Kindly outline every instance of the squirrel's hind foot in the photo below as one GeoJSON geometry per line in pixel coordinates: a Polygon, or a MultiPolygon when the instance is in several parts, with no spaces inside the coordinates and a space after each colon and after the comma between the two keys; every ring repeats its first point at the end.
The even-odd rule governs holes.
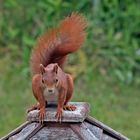
{"type": "Polygon", "coordinates": [[[76,110],[76,106],[72,105],[64,105],[63,109],[66,110],[71,111],[75,111],[76,110]]]}
{"type": "Polygon", "coordinates": [[[39,111],[39,104],[36,104],[34,105],[28,109],[27,108],[27,113],[29,113],[31,111],[38,109],[39,111]]]}

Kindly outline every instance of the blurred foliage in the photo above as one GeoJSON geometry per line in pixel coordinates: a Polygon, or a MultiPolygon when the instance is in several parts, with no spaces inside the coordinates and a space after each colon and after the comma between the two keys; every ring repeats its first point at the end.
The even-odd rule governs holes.
{"type": "MultiPolygon", "coordinates": [[[[108,0],[83,0],[79,2],[72,0],[71,1],[65,0],[54,0],[56,1],[48,0],[38,1],[32,0],[28,1],[16,0],[4,0],[0,2],[0,42],[0,51],[4,49],[8,50],[13,53],[14,58],[17,55],[22,62],[25,69],[28,73],[28,68],[30,55],[32,47],[34,46],[38,37],[49,29],[58,25],[56,22],[58,22],[66,16],[75,11],[84,14],[88,21],[89,25],[87,31],[88,35],[87,40],[85,46],[82,50],[86,58],[79,62],[84,64],[87,60],[86,64],[91,66],[93,70],[97,71],[104,76],[108,76],[120,81],[121,82],[129,84],[133,82],[136,76],[138,76],[140,68],[140,28],[140,14],[139,10],[140,8],[140,4],[138,0],[125,0],[127,1],[115,0],[110,1],[108,0]]],[[[78,76],[79,71],[77,72],[75,68],[75,72],[78,76]]],[[[80,66],[78,64],[77,68],[80,66]]]]}
{"type": "Polygon", "coordinates": [[[139,140],[139,131],[140,121],[139,117],[140,113],[138,112],[140,105],[139,99],[140,67],[140,0],[111,0],[113,1],[105,0],[78,0],[80,1],[72,0],[71,1],[65,0],[29,0],[0,0],[0,80],[0,105],[2,109],[0,111],[0,137],[17,126],[26,119],[23,115],[28,106],[35,101],[31,93],[31,89],[29,63],[32,47],[35,46],[38,37],[50,29],[58,25],[59,22],[66,16],[74,12],[78,12],[84,14],[88,21],[87,35],[87,39],[81,50],[74,54],[69,56],[67,63],[66,71],[72,73],[75,78],[78,77],[79,79],[75,81],[75,91],[76,93],[74,99],[78,101],[88,101],[91,105],[91,115],[130,137],[139,140]]]}

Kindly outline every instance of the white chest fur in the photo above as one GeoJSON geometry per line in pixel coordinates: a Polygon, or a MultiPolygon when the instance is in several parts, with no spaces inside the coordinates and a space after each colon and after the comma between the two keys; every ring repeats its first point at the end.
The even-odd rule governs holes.
{"type": "Polygon", "coordinates": [[[58,101],[58,96],[59,92],[58,94],[58,90],[59,89],[55,88],[54,92],[51,93],[47,91],[47,88],[45,88],[43,94],[45,98],[45,101],[49,102],[53,102],[57,103],[58,101]]]}

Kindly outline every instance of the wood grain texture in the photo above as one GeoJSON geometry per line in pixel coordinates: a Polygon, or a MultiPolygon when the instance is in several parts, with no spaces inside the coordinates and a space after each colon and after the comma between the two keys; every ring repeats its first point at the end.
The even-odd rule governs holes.
{"type": "Polygon", "coordinates": [[[38,126],[38,123],[32,123],[28,125],[24,128],[17,134],[13,136],[12,136],[7,140],[25,140],[26,137],[38,126]]]}
{"type": "Polygon", "coordinates": [[[117,139],[113,138],[110,136],[106,134],[103,134],[101,140],[115,140],[117,139]]]}
{"type": "Polygon", "coordinates": [[[89,123],[85,122],[84,123],[89,130],[97,137],[95,138],[101,139],[103,132],[104,131],[100,128],[89,123]]]}
{"type": "Polygon", "coordinates": [[[88,116],[85,121],[93,125],[95,125],[100,128],[104,130],[103,131],[109,134],[109,135],[113,135],[111,136],[117,139],[124,140],[129,140],[129,139],[120,133],[107,126],[101,122],[92,117],[88,116]]]}
{"type": "Polygon", "coordinates": [[[70,103],[77,107],[77,111],[65,111],[64,113],[64,117],[61,123],[57,122],[56,121],[54,117],[54,116],[56,112],[56,107],[58,106],[51,104],[47,106],[47,112],[49,115],[47,114],[46,121],[42,124],[41,125],[38,121],[38,110],[31,111],[28,115],[28,120],[30,120],[30,122],[28,122],[22,125],[18,128],[13,131],[6,136],[2,140],[52,140],[129,140],[128,138],[117,132],[94,118],[87,116],[87,115],[89,111],[89,105],[86,103],[70,103]]]}
{"type": "MultiPolygon", "coordinates": [[[[89,104],[84,102],[80,102],[76,103],[74,102],[70,102],[72,103],[68,103],[76,106],[76,110],[74,111],[64,111],[63,114],[62,122],[83,122],[87,116],[89,111],[89,104]]],[[[44,120],[46,122],[55,122],[57,121],[55,117],[56,113],[56,108],[57,107],[54,106],[46,108],[46,116],[44,120]]],[[[27,120],[30,121],[39,121],[38,114],[39,110],[34,110],[30,112],[27,115],[27,120]]]]}
{"type": "Polygon", "coordinates": [[[68,127],[65,126],[61,127],[46,127],[48,126],[45,127],[31,138],[30,140],[80,140],[78,136],[68,127]]]}
{"type": "Polygon", "coordinates": [[[96,138],[94,134],[82,123],[80,124],[72,124],[70,125],[73,131],[78,135],[81,140],[98,140],[100,139],[96,138]]]}
{"type": "Polygon", "coordinates": [[[1,140],[6,140],[10,137],[18,133],[24,128],[31,123],[27,121],[15,129],[5,136],[0,139],[1,140]]]}

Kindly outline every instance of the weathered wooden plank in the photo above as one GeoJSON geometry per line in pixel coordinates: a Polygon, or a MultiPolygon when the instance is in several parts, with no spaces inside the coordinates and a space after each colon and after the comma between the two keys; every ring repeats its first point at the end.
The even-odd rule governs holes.
{"type": "Polygon", "coordinates": [[[34,136],[39,130],[43,128],[44,124],[38,124],[38,126],[24,139],[27,140],[28,140],[34,136]]]}
{"type": "Polygon", "coordinates": [[[38,124],[40,123],[35,123],[36,121],[38,122],[38,110],[31,111],[28,115],[28,120],[30,120],[30,122],[27,122],[10,133],[6,136],[1,139],[2,140],[13,140],[29,140],[27,139],[36,140],[44,140],[42,139],[49,140],[80,140],[108,140],[116,140],[114,139],[123,140],[127,140],[129,139],[107,126],[102,123],[91,117],[87,117],[87,115],[89,111],[89,105],[86,103],[70,103],[77,107],[76,111],[64,111],[64,115],[62,121],[62,123],[56,123],[56,117],[55,119],[56,109],[56,105],[47,106],[47,112],[44,125],[38,124]],[[35,121],[35,122],[31,122],[33,121],[35,121]]]}
{"type": "Polygon", "coordinates": [[[25,127],[29,124],[31,123],[27,121],[15,129],[5,136],[0,139],[2,140],[6,140],[10,137],[18,133],[19,132],[25,127]]]}
{"type": "Polygon", "coordinates": [[[94,125],[87,122],[84,122],[84,123],[91,132],[99,139],[101,139],[103,132],[104,131],[100,128],[94,125]]]}
{"type": "Polygon", "coordinates": [[[72,124],[70,125],[73,131],[78,135],[80,139],[85,140],[98,140],[92,132],[82,123],[80,124],[72,124]]]}
{"type": "MultiPolygon", "coordinates": [[[[64,111],[63,114],[62,122],[83,122],[87,116],[89,111],[89,105],[88,103],[80,102],[76,103],[72,102],[70,104],[74,105],[76,106],[76,110],[74,111],[64,111]]],[[[46,110],[46,116],[44,120],[44,121],[49,122],[55,122],[57,121],[55,117],[56,113],[56,109],[58,109],[54,106],[52,107],[48,107],[46,110]]],[[[38,110],[34,110],[30,112],[27,115],[27,120],[30,121],[39,121],[38,114],[39,111],[38,110]]]]}
{"type": "Polygon", "coordinates": [[[107,132],[111,135],[115,137],[113,138],[116,138],[122,140],[130,140],[128,138],[118,132],[107,126],[101,122],[92,117],[88,116],[85,121],[89,122],[89,123],[93,124],[107,132]]]}
{"type": "Polygon", "coordinates": [[[113,138],[110,136],[106,134],[103,134],[101,140],[118,140],[114,138],[113,138]]]}
{"type": "Polygon", "coordinates": [[[57,127],[53,126],[55,127],[46,126],[33,136],[30,140],[80,140],[76,134],[68,127],[66,126],[61,127],[57,127]]]}
{"type": "Polygon", "coordinates": [[[28,125],[24,128],[17,134],[10,137],[9,138],[8,140],[25,140],[28,135],[40,124],[37,123],[32,123],[28,125]]]}

